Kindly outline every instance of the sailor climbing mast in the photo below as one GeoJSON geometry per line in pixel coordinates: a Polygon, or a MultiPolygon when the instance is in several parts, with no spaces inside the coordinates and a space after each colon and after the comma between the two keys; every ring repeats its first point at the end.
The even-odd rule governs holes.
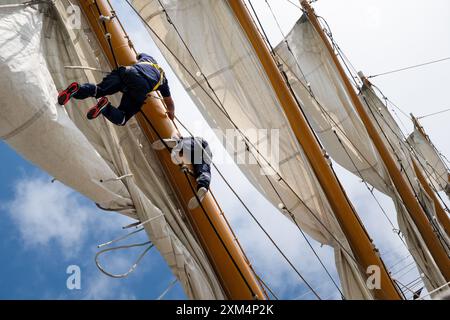
{"type": "Polygon", "coordinates": [[[259,59],[284,111],[298,142],[303,148],[326,196],[349,242],[353,252],[360,265],[365,269],[360,271],[365,272],[369,266],[379,266],[381,275],[381,290],[374,290],[374,296],[379,299],[402,299],[387,270],[355,212],[329,165],[323,152],[292,94],[287,86],[272,57],[251,18],[242,0],[228,0],[228,4],[245,32],[259,59]]]}
{"type": "MultiPolygon", "coordinates": [[[[261,286],[249,262],[242,251],[222,212],[210,193],[203,199],[201,207],[189,211],[187,204],[194,192],[193,186],[196,182],[185,171],[181,171],[171,160],[169,152],[162,152],[158,154],[162,165],[192,226],[212,265],[221,283],[226,296],[230,299],[266,299],[266,295],[261,286]]],[[[106,0],[80,0],[80,5],[97,37],[102,48],[113,67],[130,65],[136,63],[136,55],[132,44],[106,0]]],[[[157,99],[148,99],[141,112],[137,115],[137,119],[151,143],[158,139],[179,136],[179,133],[173,123],[167,116],[165,106],[157,99]]]]}
{"type": "Polygon", "coordinates": [[[343,68],[335,54],[331,45],[321,27],[313,9],[307,0],[300,0],[301,4],[313,26],[322,39],[339,72],[344,83],[347,91],[379,154],[395,186],[407,209],[420,232],[442,274],[443,274],[447,281],[450,281],[450,260],[436,235],[435,235],[423,209],[414,194],[410,186],[407,182],[398,168],[394,159],[376,129],[345,73],[343,68]]]}

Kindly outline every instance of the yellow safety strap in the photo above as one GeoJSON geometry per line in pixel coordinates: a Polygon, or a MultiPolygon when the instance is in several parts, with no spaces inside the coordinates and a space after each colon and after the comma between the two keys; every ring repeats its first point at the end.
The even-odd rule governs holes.
{"type": "Polygon", "coordinates": [[[160,77],[158,82],[151,91],[155,91],[158,90],[158,89],[162,83],[164,78],[164,70],[157,64],[149,62],[144,61],[142,62],[137,63],[140,64],[146,64],[151,66],[158,70],[160,73],[160,77]]]}

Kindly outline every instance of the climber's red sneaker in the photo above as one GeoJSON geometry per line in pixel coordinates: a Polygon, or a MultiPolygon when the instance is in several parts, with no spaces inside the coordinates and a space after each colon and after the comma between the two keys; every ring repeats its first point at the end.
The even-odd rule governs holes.
{"type": "Polygon", "coordinates": [[[59,93],[58,98],[58,103],[63,106],[63,105],[67,104],[67,103],[74,94],[79,90],[80,86],[77,82],[73,82],[64,90],[59,93]]]}
{"type": "Polygon", "coordinates": [[[98,101],[96,105],[89,109],[87,113],[87,118],[90,120],[97,118],[100,114],[103,109],[109,104],[109,101],[107,97],[101,97],[98,101]]]}

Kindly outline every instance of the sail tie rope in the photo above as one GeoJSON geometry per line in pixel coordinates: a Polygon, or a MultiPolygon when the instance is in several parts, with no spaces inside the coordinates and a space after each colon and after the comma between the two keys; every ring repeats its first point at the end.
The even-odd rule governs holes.
{"type": "MultiPolygon", "coordinates": [[[[98,252],[95,256],[95,263],[97,267],[101,272],[110,277],[115,278],[125,278],[130,274],[135,271],[136,268],[142,259],[145,255],[154,245],[151,241],[146,241],[146,242],[128,245],[125,245],[104,249],[98,252]],[[114,274],[110,272],[106,271],[106,269],[101,265],[99,261],[99,257],[105,253],[111,251],[130,249],[130,248],[137,247],[146,246],[144,245],[148,245],[138,257],[134,262],[132,266],[129,268],[127,272],[120,274],[114,274]]],[[[136,230],[125,235],[97,246],[99,248],[110,245],[117,242],[121,241],[131,236],[144,230],[144,228],[139,228],[141,229],[136,230]]]]}
{"type": "Polygon", "coordinates": [[[110,277],[115,278],[124,278],[133,272],[134,272],[140,262],[147,252],[155,246],[150,240],[146,242],[136,244],[119,246],[105,249],[98,252],[95,257],[95,262],[97,267],[101,272],[110,277]],[[111,251],[129,249],[135,247],[146,246],[144,245],[148,245],[144,250],[138,257],[133,264],[128,270],[127,272],[120,274],[114,274],[110,272],[106,271],[106,269],[100,264],[99,260],[99,256],[107,252],[111,251]]]}

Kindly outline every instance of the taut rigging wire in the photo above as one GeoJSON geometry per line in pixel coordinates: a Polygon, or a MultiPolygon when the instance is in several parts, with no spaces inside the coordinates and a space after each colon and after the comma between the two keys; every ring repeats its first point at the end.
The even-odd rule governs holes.
{"type": "Polygon", "coordinates": [[[427,62],[406,67],[401,68],[385,72],[369,76],[367,77],[370,78],[374,78],[380,76],[396,73],[407,70],[417,68],[424,66],[433,64],[445,61],[450,60],[450,57],[446,57],[444,58],[427,62]]]}

